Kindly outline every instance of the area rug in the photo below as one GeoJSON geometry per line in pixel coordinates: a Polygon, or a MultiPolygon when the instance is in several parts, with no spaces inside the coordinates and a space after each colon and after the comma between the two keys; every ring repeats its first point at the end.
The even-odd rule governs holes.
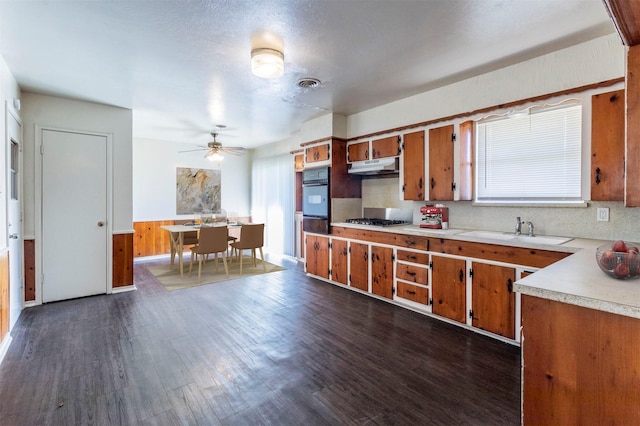
{"type": "Polygon", "coordinates": [[[218,260],[218,271],[216,273],[215,262],[212,258],[202,265],[202,270],[200,283],[197,282],[198,272],[198,264],[194,261],[191,277],[189,277],[189,258],[185,254],[184,267],[184,276],[180,277],[179,267],[176,260],[172,270],[169,269],[169,261],[162,264],[147,265],[148,270],[154,275],[163,286],[169,290],[175,290],[215,283],[285,270],[286,268],[265,261],[266,272],[264,272],[260,259],[258,258],[255,268],[253,264],[250,256],[244,256],[243,261],[243,274],[240,276],[240,265],[236,258],[233,262],[228,262],[229,274],[229,278],[225,275],[224,265],[221,259],[218,260]]]}

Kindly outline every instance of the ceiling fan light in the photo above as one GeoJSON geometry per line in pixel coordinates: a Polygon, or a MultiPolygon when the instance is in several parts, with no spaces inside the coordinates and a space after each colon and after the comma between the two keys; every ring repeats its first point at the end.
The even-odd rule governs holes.
{"type": "Polygon", "coordinates": [[[207,153],[205,157],[209,160],[213,162],[217,161],[218,162],[222,161],[225,158],[220,153],[216,151],[217,152],[209,151],[211,152],[207,153]]]}
{"type": "Polygon", "coordinates": [[[283,53],[277,50],[268,48],[261,48],[252,50],[251,55],[251,68],[254,75],[263,78],[273,78],[281,76],[284,71],[284,57],[283,53]]]}

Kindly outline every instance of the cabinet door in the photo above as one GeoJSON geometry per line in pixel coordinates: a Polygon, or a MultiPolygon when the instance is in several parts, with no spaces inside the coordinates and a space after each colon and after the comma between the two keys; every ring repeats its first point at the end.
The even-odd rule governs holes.
{"type": "Polygon", "coordinates": [[[353,144],[348,145],[347,150],[347,162],[363,161],[369,159],[369,141],[365,142],[361,142],[353,144]]]}
{"type": "Polygon", "coordinates": [[[515,339],[515,294],[513,290],[513,283],[515,279],[515,268],[472,262],[473,273],[472,284],[472,309],[473,313],[472,322],[473,326],[511,339],[515,339]]]}
{"type": "Polygon", "coordinates": [[[595,201],[624,201],[625,131],[625,99],[624,90],[621,90],[592,96],[591,163],[591,199],[595,201]]]}
{"type": "Polygon", "coordinates": [[[330,158],[330,144],[329,143],[320,145],[316,146],[308,147],[305,150],[305,162],[306,164],[319,162],[324,161],[328,161],[330,158]]]}
{"type": "Polygon", "coordinates": [[[398,136],[391,136],[393,137],[382,138],[384,139],[373,140],[371,144],[372,148],[372,158],[374,159],[390,157],[395,157],[399,156],[401,152],[400,145],[400,140],[398,136]]]}
{"type": "Polygon", "coordinates": [[[366,244],[351,242],[350,245],[350,285],[361,290],[368,291],[368,268],[369,256],[368,245],[366,244]]]}
{"type": "Polygon", "coordinates": [[[425,152],[424,131],[420,131],[403,135],[404,142],[403,159],[403,174],[404,180],[402,189],[404,200],[410,200],[421,201],[425,199],[424,185],[425,177],[425,152]]]}
{"type": "Polygon", "coordinates": [[[372,246],[371,249],[371,275],[372,293],[384,297],[391,299],[393,298],[393,249],[388,247],[372,246]]]}
{"type": "Polygon", "coordinates": [[[346,285],[348,283],[347,276],[348,254],[348,242],[345,240],[340,240],[332,239],[331,244],[331,279],[336,282],[346,285]]]}
{"type": "Polygon", "coordinates": [[[432,255],[432,294],[433,300],[432,313],[463,323],[466,323],[466,261],[463,259],[455,259],[432,255]]]}
{"type": "Polygon", "coordinates": [[[429,200],[453,200],[453,132],[453,125],[430,129],[429,130],[429,200]]]}
{"type": "Polygon", "coordinates": [[[473,176],[474,170],[473,166],[474,156],[474,121],[467,121],[459,124],[460,134],[459,140],[460,142],[460,146],[459,150],[460,154],[459,162],[460,168],[460,176],[458,184],[459,200],[473,200],[473,176]]]}
{"type": "Polygon", "coordinates": [[[307,273],[319,276],[328,279],[329,277],[329,251],[328,242],[329,238],[315,235],[306,235],[306,247],[305,260],[307,268],[307,273]]]}
{"type": "Polygon", "coordinates": [[[304,155],[302,154],[298,154],[294,156],[294,168],[296,172],[302,171],[304,168],[304,155]]]}

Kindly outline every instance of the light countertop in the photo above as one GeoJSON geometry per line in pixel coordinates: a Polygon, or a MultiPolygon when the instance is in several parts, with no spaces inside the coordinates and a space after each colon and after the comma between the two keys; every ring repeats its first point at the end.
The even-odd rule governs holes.
{"type": "Polygon", "coordinates": [[[523,238],[517,241],[509,240],[505,241],[459,235],[472,230],[464,229],[454,229],[442,230],[421,228],[417,225],[405,225],[384,227],[343,223],[332,223],[332,226],[340,226],[348,228],[365,229],[386,232],[493,244],[550,250],[573,254],[514,283],[514,290],[523,294],[636,318],[640,318],[640,279],[620,280],[608,276],[600,270],[596,262],[595,253],[596,248],[609,241],[575,238],[560,245],[537,244],[534,237],[530,239],[523,238]]]}

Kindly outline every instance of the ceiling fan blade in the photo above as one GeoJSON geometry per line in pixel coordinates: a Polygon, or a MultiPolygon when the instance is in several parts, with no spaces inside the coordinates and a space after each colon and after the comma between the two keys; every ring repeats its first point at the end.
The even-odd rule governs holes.
{"type": "Polygon", "coordinates": [[[199,149],[188,150],[178,151],[178,153],[192,152],[199,151],[205,151],[210,149],[208,148],[197,148],[199,149]]]}

